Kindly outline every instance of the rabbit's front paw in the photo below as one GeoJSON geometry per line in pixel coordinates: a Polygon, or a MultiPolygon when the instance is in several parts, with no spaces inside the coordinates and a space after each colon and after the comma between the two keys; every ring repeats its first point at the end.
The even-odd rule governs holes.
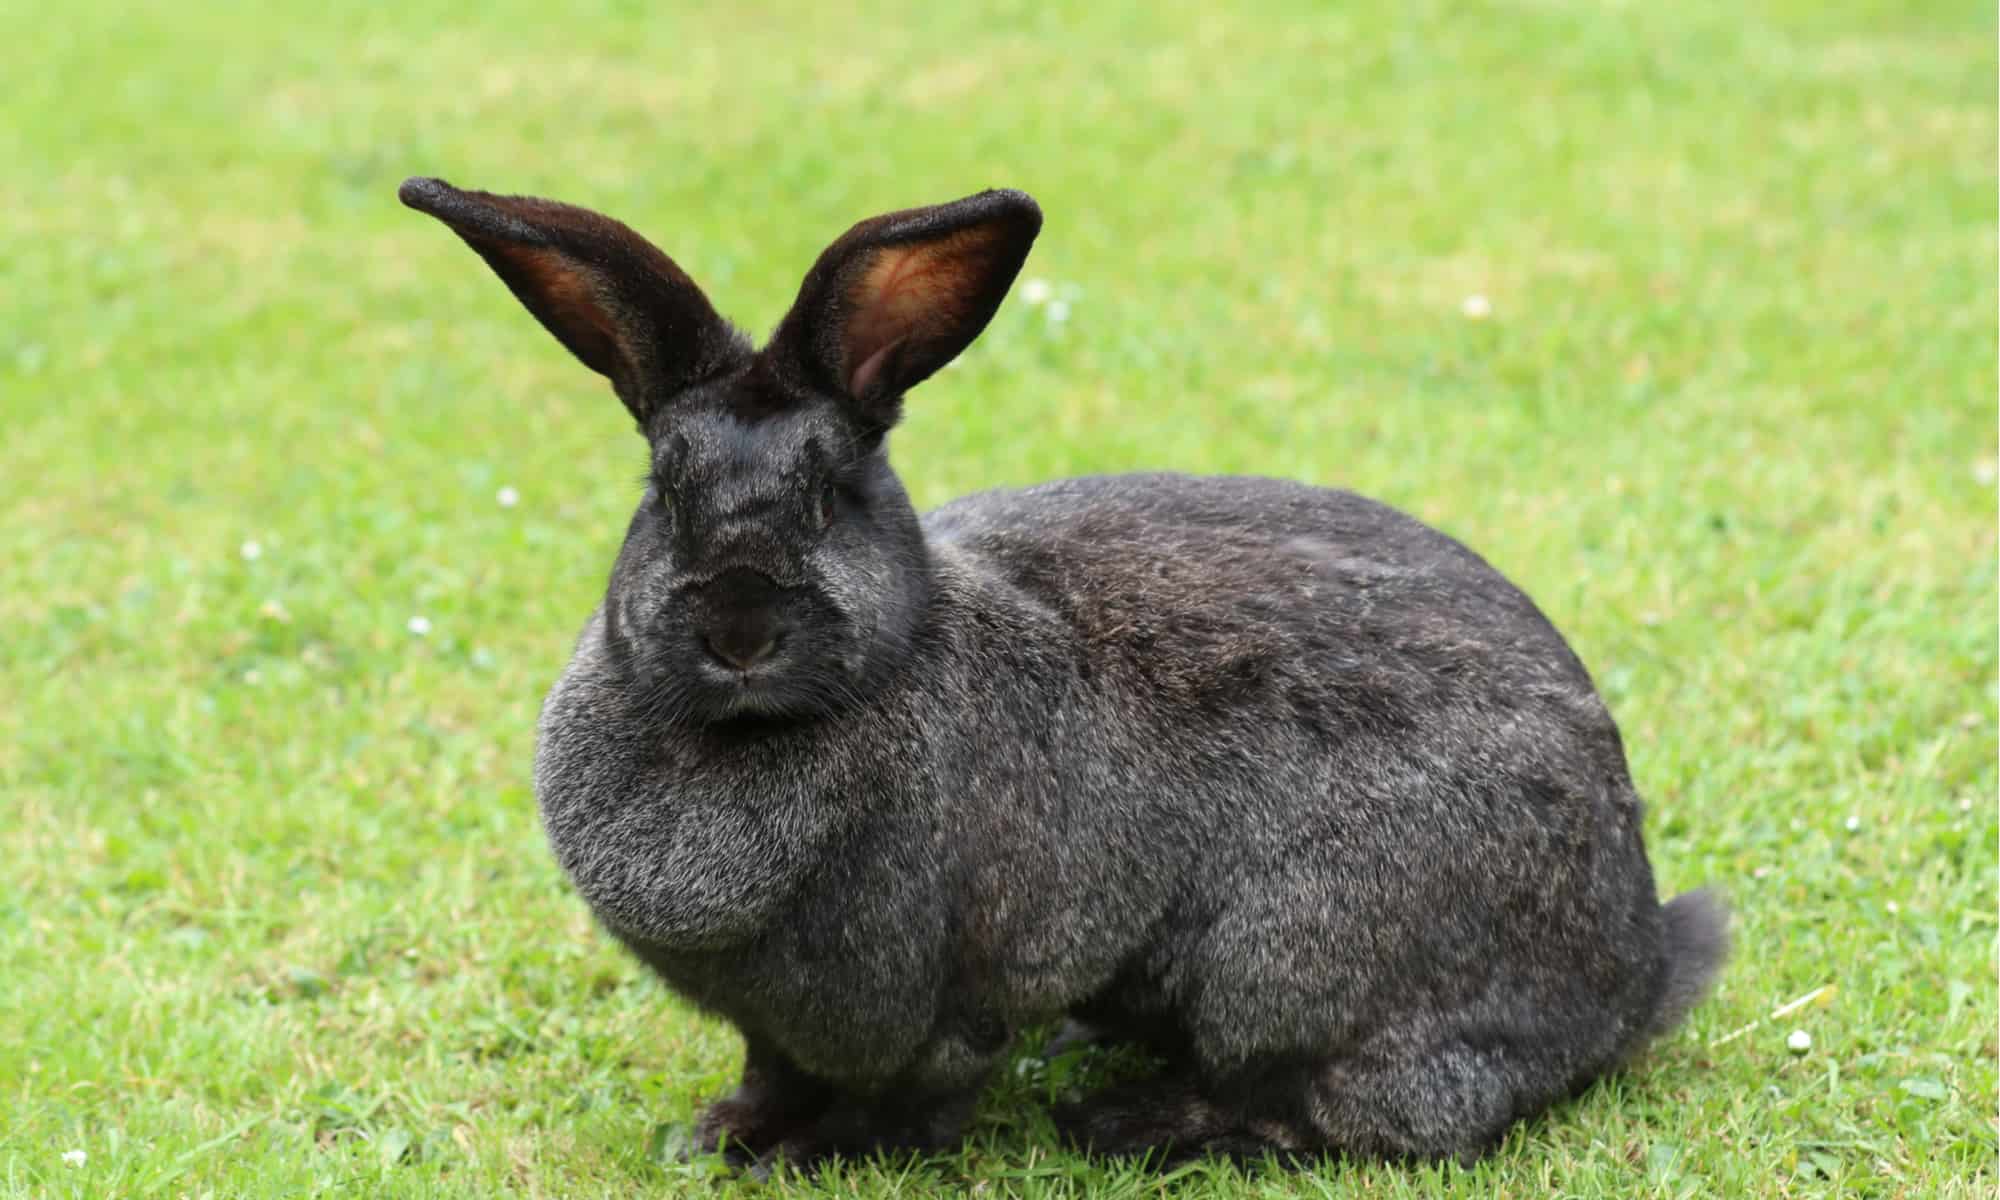
{"type": "Polygon", "coordinates": [[[693,1152],[701,1154],[721,1153],[739,1167],[760,1158],[801,1127],[821,1117],[835,1101],[834,1087],[802,1070],[769,1041],[753,1036],[746,1038],[746,1059],[740,1084],[733,1094],[710,1103],[697,1117],[693,1152]]]}
{"type": "Polygon", "coordinates": [[[835,1157],[849,1158],[906,1152],[925,1154],[946,1150],[959,1140],[979,1094],[975,1088],[960,1093],[938,1094],[834,1105],[811,1122],[798,1126],[774,1146],[758,1166],[767,1166],[781,1160],[795,1169],[811,1171],[835,1157]]]}
{"type": "Polygon", "coordinates": [[[734,1165],[746,1165],[766,1153],[814,1115],[772,1097],[747,1097],[740,1092],[712,1102],[702,1110],[696,1121],[694,1151],[701,1154],[720,1153],[734,1165]]]}

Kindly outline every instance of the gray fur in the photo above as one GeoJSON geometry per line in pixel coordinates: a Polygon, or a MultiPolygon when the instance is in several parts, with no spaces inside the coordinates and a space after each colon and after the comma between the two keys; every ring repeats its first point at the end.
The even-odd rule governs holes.
{"type": "MultiPolygon", "coordinates": [[[[806,331],[679,397],[648,425],[655,475],[610,584],[543,710],[535,779],[548,838],[563,868],[604,926],[680,993],[742,1029],[748,1046],[743,1086],[704,1114],[704,1139],[750,1159],[949,1145],[1016,1030],[1067,1016],[1108,1035],[1146,1040],[1171,1063],[1167,1077],[1118,1088],[1062,1115],[1066,1129],[1096,1150],[1474,1157],[1528,1116],[1621,1064],[1698,1000],[1725,953],[1722,909],[1698,895],[1658,904],[1620,736],[1583,666],[1532,603],[1473,552],[1407,516],[1350,493],[1273,480],[1155,475],[1078,479],[963,498],[918,520],[889,469],[878,414],[784,363],[834,345],[855,301],[829,301],[811,279],[784,328],[806,331]],[[728,568],[769,579],[791,638],[763,673],[736,678],[703,658],[689,628],[720,618],[702,590],[728,568]]],[[[972,198],[890,224],[942,237],[987,213],[972,198]]],[[[813,278],[862,278],[841,255],[872,253],[865,223],[825,255],[813,278]]],[[[964,330],[935,320],[925,334],[948,341],[964,330]]]]}

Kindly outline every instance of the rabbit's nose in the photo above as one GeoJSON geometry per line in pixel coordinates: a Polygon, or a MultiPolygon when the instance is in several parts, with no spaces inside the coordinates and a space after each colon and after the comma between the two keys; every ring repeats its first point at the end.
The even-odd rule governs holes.
{"type": "Polygon", "coordinates": [[[739,567],[724,572],[704,589],[711,616],[701,634],[705,645],[718,662],[738,670],[747,670],[772,655],[786,632],[781,615],[781,593],[763,575],[739,567]]]}
{"type": "Polygon", "coordinates": [[[710,631],[704,638],[710,653],[725,664],[739,670],[747,670],[770,656],[781,638],[774,622],[745,623],[733,622],[722,628],[710,631]]]}

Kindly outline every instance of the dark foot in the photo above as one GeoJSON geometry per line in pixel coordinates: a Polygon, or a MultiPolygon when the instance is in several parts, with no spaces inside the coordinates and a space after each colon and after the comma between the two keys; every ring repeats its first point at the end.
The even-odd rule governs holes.
{"type": "Polygon", "coordinates": [[[740,1093],[711,1103],[702,1110],[696,1121],[694,1151],[703,1154],[720,1153],[734,1165],[746,1165],[763,1155],[811,1118],[786,1107],[760,1104],[740,1098],[740,1093]]]}
{"type": "Polygon", "coordinates": [[[697,1118],[694,1149],[698,1153],[721,1153],[732,1163],[745,1166],[824,1113],[834,1101],[833,1087],[800,1071],[771,1046],[757,1039],[748,1039],[743,1079],[735,1092],[706,1106],[697,1118]]]}
{"type": "Polygon", "coordinates": [[[1160,1164],[1198,1155],[1212,1130],[1209,1107],[1190,1087],[1178,1082],[1147,1081],[1108,1088],[1080,1102],[1059,1107],[1052,1115],[1059,1132],[1085,1153],[1105,1157],[1149,1157],[1160,1164]]]}
{"type": "Polygon", "coordinates": [[[1313,1158],[1320,1151],[1318,1141],[1300,1115],[1291,1113],[1279,1094],[1254,1084],[1208,1090],[1183,1076],[1114,1086],[1053,1114],[1059,1131],[1086,1153],[1106,1157],[1145,1157],[1162,1165],[1203,1157],[1219,1157],[1247,1161],[1274,1155],[1285,1161],[1313,1158]]]}
{"type": "Polygon", "coordinates": [[[911,1097],[836,1105],[813,1120],[793,1128],[764,1155],[759,1166],[768,1167],[778,1159],[797,1169],[812,1171],[835,1157],[847,1159],[905,1152],[926,1154],[949,1150],[957,1144],[977,1100],[976,1089],[956,1095],[911,1097]]]}

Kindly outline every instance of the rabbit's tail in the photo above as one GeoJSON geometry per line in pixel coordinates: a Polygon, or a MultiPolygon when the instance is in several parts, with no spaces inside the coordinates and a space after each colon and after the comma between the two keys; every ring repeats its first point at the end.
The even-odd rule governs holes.
{"type": "Polygon", "coordinates": [[[1730,950],[1728,906],[1716,892],[1704,888],[1679,895],[1663,906],[1664,977],[1647,1035],[1654,1038],[1675,1028],[1712,987],[1730,950]]]}

